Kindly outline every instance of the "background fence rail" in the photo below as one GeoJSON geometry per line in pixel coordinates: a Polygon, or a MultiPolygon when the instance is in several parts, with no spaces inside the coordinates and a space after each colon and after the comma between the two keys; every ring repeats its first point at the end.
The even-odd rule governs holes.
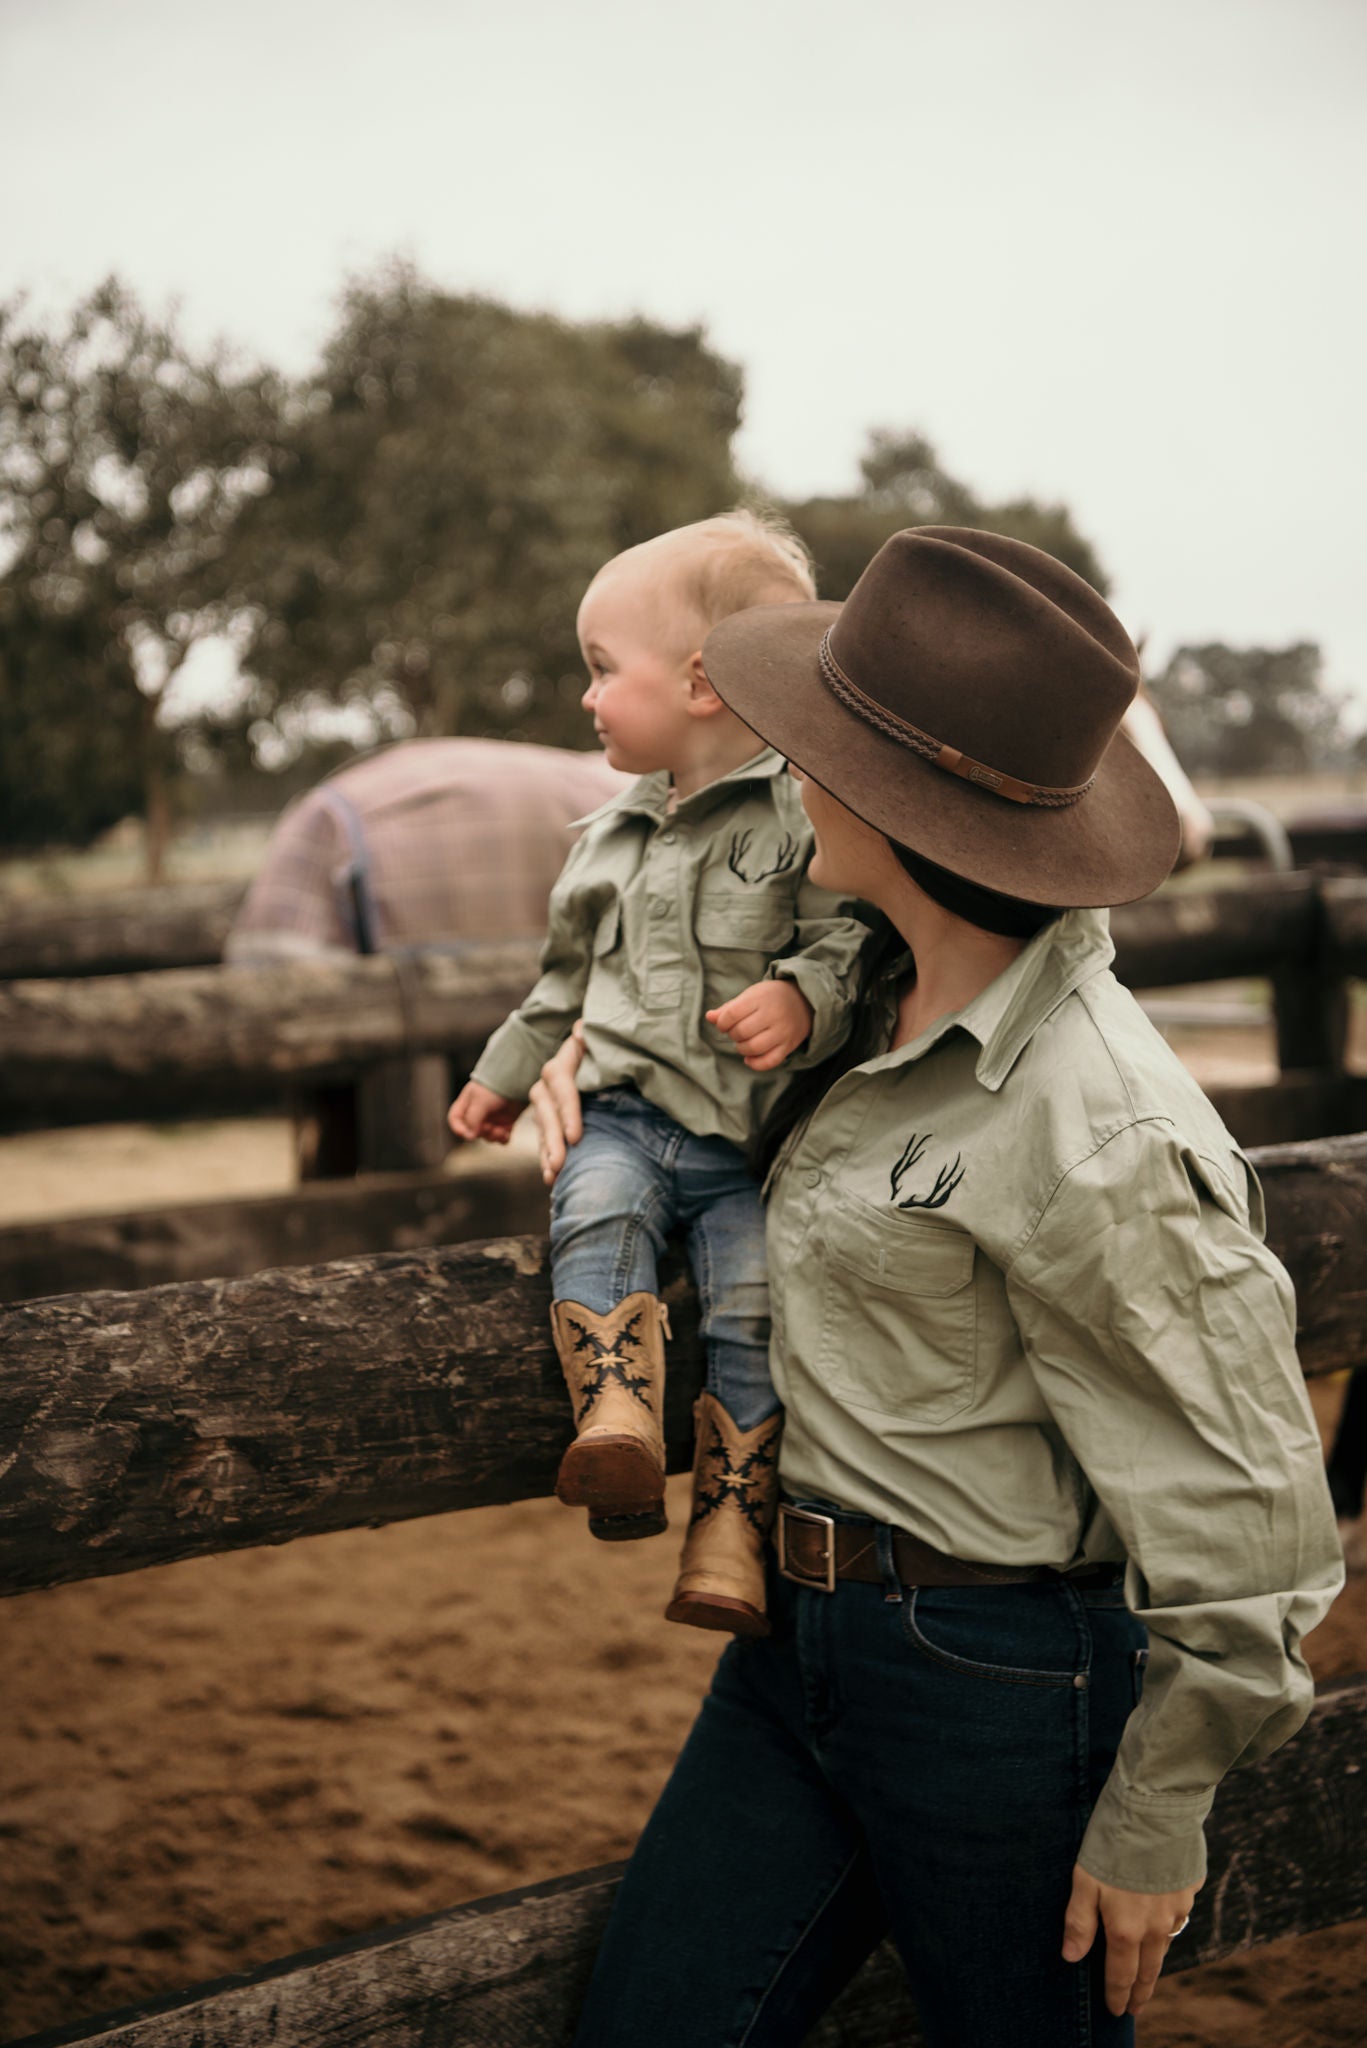
{"type": "MultiPolygon", "coordinates": [[[[527,938],[416,954],[238,970],[219,966],[87,979],[14,981],[0,986],[0,1132],[88,1123],[227,1114],[281,1103],[287,1091],[350,1082],[386,1062],[440,1052],[467,1066],[489,1033],[524,995],[536,973],[537,943],[527,938]]],[[[1350,1130],[1363,1104],[1344,1072],[1347,979],[1367,977],[1367,879],[1268,875],[1249,888],[1171,895],[1113,912],[1118,975],[1132,987],[1144,989],[1266,974],[1274,980],[1282,1061],[1291,1087],[1285,1105],[1272,1101],[1261,1129],[1251,1099],[1240,1099],[1241,1140],[1252,1143],[1350,1130]],[[1290,1105],[1303,1121],[1287,1128],[1290,1105]]]]}

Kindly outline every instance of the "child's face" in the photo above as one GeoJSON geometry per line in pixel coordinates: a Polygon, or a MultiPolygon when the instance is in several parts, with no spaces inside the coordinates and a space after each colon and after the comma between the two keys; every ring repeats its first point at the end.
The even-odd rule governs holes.
{"type": "Polygon", "coordinates": [[[619,568],[612,564],[594,580],[580,607],[577,632],[590,680],[581,702],[594,718],[595,730],[611,766],[628,773],[641,774],[682,767],[688,760],[696,725],[689,712],[690,686],[688,658],[665,643],[667,604],[660,591],[660,578],[633,564],[619,568]]]}

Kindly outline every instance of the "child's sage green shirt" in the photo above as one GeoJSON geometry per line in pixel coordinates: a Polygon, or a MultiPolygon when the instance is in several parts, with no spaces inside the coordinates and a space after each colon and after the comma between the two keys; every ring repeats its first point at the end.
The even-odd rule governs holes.
{"type": "MultiPolygon", "coordinates": [[[[986,991],[915,1040],[843,1075],[789,1142],[771,1179],[768,1228],[775,1385],[787,1411],[780,1472],[787,1497],[861,1510],[967,1559],[1060,1568],[1127,1559],[1126,1599],[1151,1632],[1146,1684],[1080,1848],[1083,1866],[1102,1882],[1154,1893],[1197,1883],[1204,1873],[1203,1820],[1222,1774],[1271,1751],[1305,1719],[1313,1689],[1297,1645],[1325,1613],[1343,1577],[1319,1443],[1294,1349],[1294,1297],[1285,1271],[1262,1243],[1262,1201],[1255,1178],[1208,1102],[1113,974],[1105,913],[1074,910],[1037,937],[986,991]]],[[[912,1653],[935,1655],[930,1619],[918,1644],[914,1600],[909,1619],[912,1653]]],[[[890,1042],[896,988],[884,984],[890,1042]]]]}
{"type": "Polygon", "coordinates": [[[489,1040],[472,1077],[510,1100],[521,1100],[582,1015],[587,1051],[577,1079],[584,1092],[626,1083],[696,1136],[719,1135],[743,1146],[795,1068],[821,1060],[847,1036],[856,961],[868,930],[839,898],[806,880],[814,840],[795,785],[778,753],[769,749],[671,807],[668,774],[647,775],[589,816],[551,895],[541,977],[527,999],[489,1040]],[[793,980],[813,1009],[812,1033],[800,1052],[772,1073],[757,1075],[746,1067],[731,1038],[705,1021],[704,1014],[769,975],[793,980]]]}

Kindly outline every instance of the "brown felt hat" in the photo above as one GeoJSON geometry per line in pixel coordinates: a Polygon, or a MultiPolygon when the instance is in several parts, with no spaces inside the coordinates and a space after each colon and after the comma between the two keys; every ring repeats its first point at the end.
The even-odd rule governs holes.
{"type": "Polygon", "coordinates": [[[1058,560],[1018,540],[969,529],[924,526],[898,532],[879,550],[846,601],[757,607],[728,616],[707,636],[702,661],[718,694],[741,719],[869,824],[960,877],[1027,902],[1065,907],[1114,905],[1146,895],[1167,875],[1177,855],[1180,829],[1175,807],[1158,775],[1117,727],[1139,684],[1139,656],[1112,611],[1092,588],[1058,560]]]}

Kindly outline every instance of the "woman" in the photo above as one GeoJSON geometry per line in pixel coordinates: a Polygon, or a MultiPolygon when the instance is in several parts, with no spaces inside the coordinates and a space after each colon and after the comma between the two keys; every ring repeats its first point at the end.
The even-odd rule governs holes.
{"type": "MultiPolygon", "coordinates": [[[[1312,1688],[1297,1645],[1337,1592],[1342,1572],[1316,1435],[1294,1353],[1291,1286],[1262,1243],[1258,1185],[1207,1102],[1112,975],[1104,906],[1145,895],[1169,871],[1177,821],[1159,779],[1116,729],[1138,683],[1135,651],[1099,596],[1054,559],[997,535],[923,527],[894,536],[845,602],[761,608],[723,622],[703,649],[709,679],[734,710],[794,763],[816,838],[812,880],[875,905],[887,936],[871,950],[856,1040],[789,1104],[768,1198],[774,1377],[786,1410],[769,1639],[732,1645],[624,1880],[584,2009],[579,2048],[794,2045],[884,1931],[898,1944],[931,2048],[1126,2044],[1205,1873],[1202,1823],[1223,1772],[1264,1755],[1303,1721],[1312,1688]]],[[[576,1127],[565,1064],[539,1092],[550,1168],[576,1127]]]]}

